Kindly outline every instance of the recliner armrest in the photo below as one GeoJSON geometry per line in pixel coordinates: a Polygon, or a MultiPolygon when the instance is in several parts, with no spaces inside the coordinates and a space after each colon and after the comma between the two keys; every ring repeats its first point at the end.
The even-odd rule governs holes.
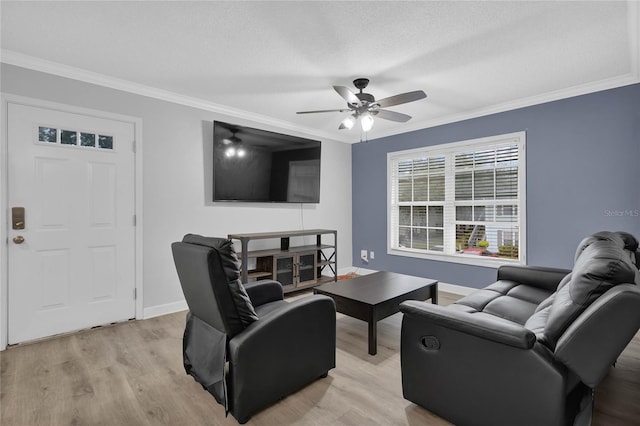
{"type": "MultiPolygon", "coordinates": [[[[272,350],[284,353],[291,353],[291,343],[299,338],[305,340],[318,341],[323,339],[322,335],[329,336],[328,340],[332,341],[335,349],[335,324],[336,318],[334,301],[329,297],[321,295],[313,295],[291,301],[284,307],[273,312],[248,326],[243,332],[233,337],[229,343],[230,360],[236,358],[240,351],[246,352],[248,356],[253,356],[257,353],[265,353],[272,350]]],[[[271,360],[266,356],[261,358],[264,363],[259,369],[263,369],[271,361],[281,365],[281,358],[277,357],[271,360]]]]}
{"type": "Polygon", "coordinates": [[[251,301],[254,306],[260,306],[267,303],[284,299],[283,287],[279,282],[271,280],[261,280],[243,285],[251,301]]]}
{"type": "Polygon", "coordinates": [[[474,314],[447,308],[442,306],[418,301],[406,301],[400,304],[400,311],[407,315],[416,316],[432,323],[481,338],[523,349],[531,349],[536,341],[535,334],[519,324],[484,315],[474,314]]]}
{"type": "Polygon", "coordinates": [[[583,383],[593,388],[603,379],[612,364],[622,352],[637,332],[640,326],[640,288],[634,284],[623,284],[614,287],[596,300],[578,317],[564,333],[557,343],[554,356],[563,363],[579,377],[583,383]]]}
{"type": "Polygon", "coordinates": [[[498,268],[497,279],[511,281],[521,284],[553,291],[557,289],[558,285],[565,276],[572,270],[534,266],[520,265],[503,265],[498,268]]]}

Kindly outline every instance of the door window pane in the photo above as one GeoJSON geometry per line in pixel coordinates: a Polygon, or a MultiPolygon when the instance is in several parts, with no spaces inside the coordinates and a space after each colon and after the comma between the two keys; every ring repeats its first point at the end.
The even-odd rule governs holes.
{"type": "Polygon", "coordinates": [[[67,145],[76,145],[77,143],[77,132],[69,130],[61,130],[61,143],[67,145]]]}
{"type": "Polygon", "coordinates": [[[38,134],[39,134],[38,141],[43,142],[57,143],[57,129],[48,127],[44,127],[40,126],[38,134]]]}
{"type": "Polygon", "coordinates": [[[95,134],[82,132],[80,135],[81,145],[82,146],[91,147],[95,147],[95,134]]]}
{"type": "Polygon", "coordinates": [[[99,135],[99,146],[100,148],[109,149],[113,149],[113,137],[111,136],[99,135]]]}

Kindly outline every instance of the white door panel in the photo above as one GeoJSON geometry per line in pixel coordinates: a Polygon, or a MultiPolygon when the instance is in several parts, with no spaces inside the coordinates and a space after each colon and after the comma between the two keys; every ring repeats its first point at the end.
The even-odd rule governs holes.
{"type": "Polygon", "coordinates": [[[9,223],[8,339],[11,344],[135,317],[135,233],[133,218],[135,206],[134,193],[134,124],[125,122],[9,103],[8,110],[9,207],[25,207],[25,229],[13,229],[9,223]],[[13,241],[18,235],[25,239],[21,244],[13,241]]]}

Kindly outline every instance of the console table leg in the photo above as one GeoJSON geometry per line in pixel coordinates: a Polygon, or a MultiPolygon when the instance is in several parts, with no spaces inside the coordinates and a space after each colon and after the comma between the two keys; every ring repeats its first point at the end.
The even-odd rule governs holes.
{"type": "Polygon", "coordinates": [[[242,256],[241,263],[242,261],[241,278],[241,282],[245,284],[248,283],[248,269],[247,271],[248,263],[248,240],[244,239],[241,239],[241,244],[242,256]]]}

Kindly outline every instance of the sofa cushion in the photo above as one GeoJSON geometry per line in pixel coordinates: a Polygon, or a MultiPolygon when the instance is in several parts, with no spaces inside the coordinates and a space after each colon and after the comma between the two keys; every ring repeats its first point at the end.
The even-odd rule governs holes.
{"type": "Polygon", "coordinates": [[[507,295],[495,299],[486,306],[483,312],[523,325],[534,312],[538,304],[507,295]]]}
{"type": "Polygon", "coordinates": [[[578,247],[575,264],[570,279],[563,280],[559,286],[549,310],[548,317],[545,328],[543,342],[553,350],[558,340],[570,324],[595,300],[615,285],[634,282],[637,270],[631,261],[628,252],[629,248],[637,249],[637,241],[627,233],[602,232],[593,235],[583,240],[578,247]]]}
{"type": "Polygon", "coordinates": [[[489,303],[498,297],[503,296],[505,293],[494,291],[490,289],[484,288],[476,291],[462,298],[455,302],[456,305],[463,305],[468,307],[477,312],[482,311],[486,306],[489,303]]]}
{"type": "Polygon", "coordinates": [[[549,297],[550,291],[539,288],[533,287],[526,285],[517,285],[507,292],[507,296],[515,298],[532,303],[537,307],[539,304],[549,297]]]}
{"type": "Polygon", "coordinates": [[[540,302],[546,299],[549,295],[549,291],[542,289],[520,284],[512,281],[504,280],[500,280],[482,289],[474,292],[457,301],[452,307],[458,310],[457,306],[466,306],[465,311],[473,313],[476,312],[483,312],[523,325],[535,311],[540,302]]]}
{"type": "Polygon", "coordinates": [[[230,338],[242,331],[250,324],[259,318],[240,280],[240,265],[232,241],[227,239],[208,237],[192,234],[188,234],[183,237],[183,242],[212,248],[217,254],[218,265],[212,265],[217,279],[212,279],[213,289],[220,304],[219,308],[223,315],[228,328],[227,332],[230,338]]]}

